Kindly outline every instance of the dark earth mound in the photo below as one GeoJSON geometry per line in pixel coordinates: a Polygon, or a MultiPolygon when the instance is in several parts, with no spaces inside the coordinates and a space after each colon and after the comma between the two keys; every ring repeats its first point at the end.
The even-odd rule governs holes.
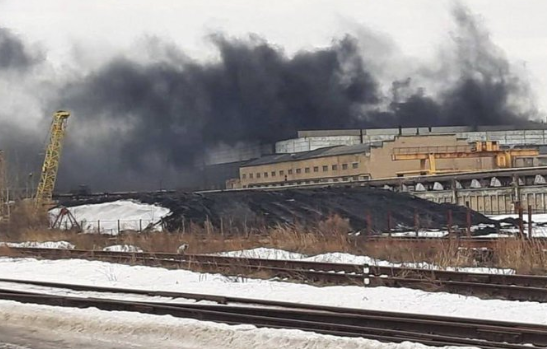
{"type": "MultiPolygon", "coordinates": [[[[198,193],[172,193],[136,194],[81,201],[67,201],[62,203],[69,206],[110,201],[121,199],[135,199],[145,203],[158,204],[169,209],[173,212],[163,220],[167,230],[176,231],[191,222],[201,224],[208,220],[216,227],[222,226],[236,229],[269,226],[286,223],[290,224],[313,225],[325,220],[330,216],[336,215],[348,219],[353,231],[367,230],[367,216],[371,217],[372,231],[386,231],[388,226],[388,212],[391,212],[391,227],[414,229],[416,213],[421,228],[446,228],[448,211],[452,210],[452,224],[461,227],[466,227],[466,208],[450,204],[438,204],[406,194],[385,190],[355,187],[348,188],[291,189],[274,191],[237,191],[198,193]]],[[[498,224],[478,212],[471,211],[471,220],[473,225],[481,223],[498,224]]]]}

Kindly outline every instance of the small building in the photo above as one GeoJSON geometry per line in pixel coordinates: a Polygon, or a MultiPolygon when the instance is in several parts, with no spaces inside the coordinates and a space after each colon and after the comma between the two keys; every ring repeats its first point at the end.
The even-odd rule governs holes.
{"type": "MultiPolygon", "coordinates": [[[[427,146],[438,147],[456,147],[461,148],[470,147],[469,142],[452,134],[428,135],[398,136],[391,140],[375,144],[360,144],[345,146],[332,146],[309,151],[295,153],[267,155],[243,164],[239,170],[239,181],[231,182],[232,186],[243,188],[262,187],[277,187],[281,186],[360,181],[374,179],[395,177],[405,172],[414,172],[419,171],[422,165],[419,160],[395,161],[392,156],[395,149],[427,146]]],[[[491,157],[442,159],[436,161],[436,167],[439,171],[452,172],[487,170],[495,168],[495,159],[491,157]]]]}

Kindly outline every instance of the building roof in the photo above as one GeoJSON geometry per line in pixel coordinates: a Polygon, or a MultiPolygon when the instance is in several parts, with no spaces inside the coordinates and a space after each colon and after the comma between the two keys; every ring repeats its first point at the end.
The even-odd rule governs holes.
{"type": "Polygon", "coordinates": [[[240,167],[248,167],[271,164],[287,162],[304,160],[316,158],[335,156],[370,152],[371,144],[356,144],[358,145],[340,146],[335,146],[320,148],[315,150],[289,154],[288,153],[280,154],[267,155],[251,161],[240,167]]]}

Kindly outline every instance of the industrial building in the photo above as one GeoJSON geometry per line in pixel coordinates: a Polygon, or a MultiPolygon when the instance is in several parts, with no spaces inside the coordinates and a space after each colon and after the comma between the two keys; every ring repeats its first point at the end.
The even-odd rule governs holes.
{"type": "Polygon", "coordinates": [[[272,187],[281,186],[360,181],[401,176],[409,174],[425,174],[487,170],[514,166],[515,160],[518,156],[531,156],[538,155],[537,148],[501,150],[497,142],[477,142],[478,146],[452,134],[428,134],[430,135],[397,136],[392,140],[371,144],[360,144],[345,146],[332,146],[301,152],[267,155],[243,164],[239,170],[239,179],[230,181],[228,186],[234,188],[272,187]],[[479,148],[483,143],[485,148],[479,148]]]}
{"type": "MultiPolygon", "coordinates": [[[[452,135],[467,142],[492,141],[507,147],[536,147],[541,154],[547,154],[547,125],[537,123],[523,126],[504,125],[496,126],[469,126],[367,129],[325,130],[311,130],[299,131],[295,134],[295,138],[279,141],[273,144],[245,143],[239,143],[231,145],[226,144],[209,149],[205,153],[206,157],[198,162],[202,173],[199,177],[199,189],[219,189],[239,187],[238,182],[240,178],[239,168],[255,161],[262,161],[261,158],[270,159],[278,157],[283,154],[296,154],[303,157],[305,152],[337,146],[368,145],[372,147],[378,147],[387,141],[394,141],[397,136],[437,136],[452,135]]],[[[519,167],[543,165],[547,163],[546,159],[531,158],[518,160],[519,167]]],[[[365,174],[341,173],[341,177],[365,174]]],[[[268,183],[271,179],[271,172],[268,176],[268,183]]],[[[261,180],[265,179],[262,173],[261,180]]],[[[276,180],[281,179],[276,175],[276,180]]]]}

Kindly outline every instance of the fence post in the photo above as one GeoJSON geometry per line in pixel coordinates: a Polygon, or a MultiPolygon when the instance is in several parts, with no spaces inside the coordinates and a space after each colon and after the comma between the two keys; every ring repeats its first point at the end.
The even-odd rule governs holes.
{"type": "Polygon", "coordinates": [[[142,232],[142,219],[139,219],[139,232],[142,232]]]}
{"type": "Polygon", "coordinates": [[[120,221],[118,218],[117,222],[118,234],[120,234],[121,230],[120,221]]]}
{"type": "Polygon", "coordinates": [[[98,220],[97,223],[97,228],[99,235],[101,233],[100,224],[100,220],[98,220]]]}
{"type": "Polygon", "coordinates": [[[419,237],[419,224],[420,224],[419,220],[419,216],[417,211],[415,208],[414,213],[414,223],[416,235],[416,238],[419,237]]]}
{"type": "Polygon", "coordinates": [[[392,211],[388,210],[387,215],[387,224],[388,234],[390,238],[391,236],[391,229],[392,231],[391,223],[392,225],[391,218],[391,212],[392,211]]]}
{"type": "Polygon", "coordinates": [[[472,224],[471,215],[471,210],[469,206],[469,202],[467,200],[466,205],[466,234],[469,238],[471,235],[471,222],[472,224]]]}
{"type": "Polygon", "coordinates": [[[367,228],[366,226],[367,232],[367,237],[370,237],[372,232],[372,220],[371,216],[370,211],[367,210],[366,213],[366,218],[367,228]]]}
{"type": "Polygon", "coordinates": [[[519,204],[518,210],[519,226],[519,234],[522,239],[524,236],[524,230],[523,213],[523,209],[521,205],[519,204]]]}
{"type": "Polygon", "coordinates": [[[528,237],[530,240],[533,236],[532,221],[532,206],[530,205],[528,205],[528,237]]]}
{"type": "Polygon", "coordinates": [[[453,221],[452,215],[452,211],[450,208],[447,213],[447,231],[449,236],[452,235],[452,219],[453,221]]]}

